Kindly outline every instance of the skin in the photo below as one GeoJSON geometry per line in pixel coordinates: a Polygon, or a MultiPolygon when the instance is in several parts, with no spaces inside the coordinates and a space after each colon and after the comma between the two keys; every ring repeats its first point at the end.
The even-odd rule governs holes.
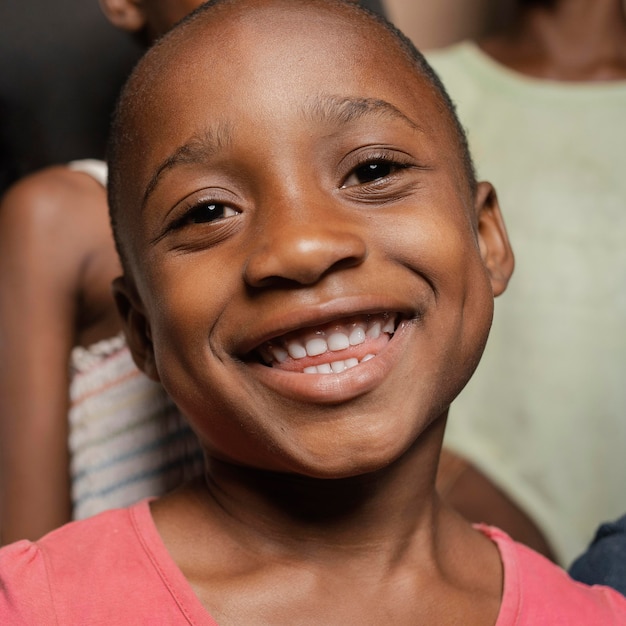
{"type": "Polygon", "coordinates": [[[448,449],[443,448],[437,476],[437,487],[442,498],[468,520],[478,523],[486,523],[505,530],[512,537],[554,561],[555,557],[552,549],[540,529],[531,517],[471,463],[448,449]]]}
{"type": "Polygon", "coordinates": [[[72,347],[77,344],[87,345],[98,339],[112,336],[121,329],[110,294],[110,281],[119,271],[119,263],[113,249],[103,189],[91,177],[61,168],[52,168],[21,181],[7,193],[0,207],[0,246],[3,251],[0,267],[0,482],[2,542],[6,543],[25,537],[33,539],[70,519],[67,441],[67,422],[69,377],[67,364],[72,347]]]}
{"type": "Polygon", "coordinates": [[[133,83],[140,91],[125,106],[125,129],[133,128],[133,141],[122,148],[114,168],[123,173],[134,162],[133,176],[122,177],[117,218],[128,265],[113,287],[135,360],[146,373],[163,384],[183,410],[205,447],[208,462],[206,477],[152,504],[152,515],[166,547],[208,611],[221,624],[496,623],[502,584],[501,564],[494,545],[439,501],[434,485],[447,408],[476,367],[489,329],[494,295],[504,290],[514,263],[493,189],[483,182],[471,193],[450,121],[425,79],[415,73],[388,34],[328,2],[235,2],[189,24],[146,60],[133,83]],[[398,312],[400,323],[392,340],[369,361],[343,373],[323,375],[284,371],[259,364],[254,351],[266,341],[364,313],[398,312]],[[337,116],[337,102],[386,102],[357,116],[337,116]]]}
{"type": "Polygon", "coordinates": [[[513,70],[534,78],[574,82],[624,80],[626,76],[626,6],[622,0],[557,0],[545,6],[540,3],[528,4],[520,1],[516,18],[508,29],[479,43],[483,50],[497,61],[513,70]]]}
{"type": "MultiPolygon", "coordinates": [[[[36,539],[70,519],[71,511],[67,443],[68,432],[69,384],[68,364],[72,348],[77,345],[87,346],[99,340],[115,336],[122,328],[111,293],[110,283],[121,271],[110,228],[105,190],[90,176],[61,167],[52,167],[25,178],[8,191],[0,204],[0,394],[0,518],[1,540],[4,544],[23,538],[36,539]]],[[[131,32],[147,28],[153,36],[160,34],[198,5],[200,1],[160,1],[102,0],[103,10],[114,24],[131,32]]]]}
{"type": "Polygon", "coordinates": [[[412,2],[405,0],[383,0],[389,19],[401,28],[420,50],[426,50],[444,47],[467,38],[476,38],[493,29],[504,22],[511,11],[513,0],[440,0],[436,2],[412,2]]]}

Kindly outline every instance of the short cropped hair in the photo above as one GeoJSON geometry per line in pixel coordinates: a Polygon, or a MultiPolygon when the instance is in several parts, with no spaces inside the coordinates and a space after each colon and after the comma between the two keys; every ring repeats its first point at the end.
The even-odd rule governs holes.
{"type": "MultiPolygon", "coordinates": [[[[383,16],[349,0],[315,0],[318,4],[334,5],[352,11],[357,16],[383,28],[390,34],[415,70],[425,79],[432,89],[433,93],[443,106],[443,110],[452,126],[470,192],[474,193],[477,185],[475,169],[471,156],[465,131],[458,118],[455,106],[439,77],[410,39],[383,16]]],[[[107,159],[109,166],[108,199],[111,223],[116,246],[124,269],[128,268],[121,240],[119,224],[119,215],[121,208],[121,181],[125,171],[120,162],[125,146],[129,142],[128,111],[132,109],[138,93],[137,77],[140,73],[144,63],[140,61],[126,83],[119,98],[113,115],[107,152],[107,159]]],[[[239,0],[208,0],[189,14],[171,31],[160,38],[146,56],[166,45],[175,32],[198,19],[203,15],[222,5],[233,4],[239,0]]]]}

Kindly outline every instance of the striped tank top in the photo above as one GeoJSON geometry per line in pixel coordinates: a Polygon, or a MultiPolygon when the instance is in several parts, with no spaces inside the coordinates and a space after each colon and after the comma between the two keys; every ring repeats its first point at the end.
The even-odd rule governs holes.
{"type": "MultiPolygon", "coordinates": [[[[73,349],[70,360],[71,378],[70,388],[69,439],[71,486],[74,519],[83,519],[107,509],[128,506],[145,497],[161,495],[202,472],[202,453],[197,439],[161,386],[149,379],[136,368],[122,335],[85,347],[78,346],[73,349]]],[[[70,163],[72,169],[90,174],[102,184],[106,184],[106,165],[100,161],[89,160],[70,163]]]]}

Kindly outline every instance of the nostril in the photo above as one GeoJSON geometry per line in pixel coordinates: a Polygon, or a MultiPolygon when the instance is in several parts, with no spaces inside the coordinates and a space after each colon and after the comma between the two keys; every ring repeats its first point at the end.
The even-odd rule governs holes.
{"type": "Polygon", "coordinates": [[[326,273],[333,271],[338,271],[348,269],[360,265],[366,258],[367,254],[366,253],[361,256],[355,256],[343,258],[337,261],[328,269],[326,273]]]}
{"type": "Polygon", "coordinates": [[[248,285],[259,288],[272,286],[277,287],[292,287],[296,285],[309,285],[313,284],[329,273],[346,269],[359,265],[367,257],[367,249],[363,239],[353,233],[339,232],[324,229],[314,228],[304,233],[301,229],[290,237],[285,236],[284,230],[281,236],[252,250],[244,269],[244,278],[248,285]]]}

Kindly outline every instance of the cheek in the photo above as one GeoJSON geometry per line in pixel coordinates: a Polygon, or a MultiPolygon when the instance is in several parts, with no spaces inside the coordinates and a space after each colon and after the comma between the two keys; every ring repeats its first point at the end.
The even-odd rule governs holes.
{"type": "Polygon", "coordinates": [[[452,309],[454,313],[455,337],[450,347],[453,357],[456,361],[457,376],[455,395],[463,388],[473,374],[483,353],[492,321],[494,300],[490,280],[480,256],[474,249],[470,249],[467,254],[461,259],[458,268],[458,277],[464,280],[457,280],[457,301],[452,309]]]}
{"type": "Polygon", "coordinates": [[[489,330],[493,313],[493,294],[489,277],[481,257],[477,242],[461,207],[451,205],[455,211],[435,208],[423,215],[423,219],[407,222],[405,228],[397,231],[392,249],[396,259],[428,283],[428,287],[432,294],[432,306],[427,312],[425,321],[433,339],[432,354],[438,355],[436,369],[441,368],[437,376],[450,383],[449,394],[457,394],[472,374],[482,354],[489,330]]]}
{"type": "Polygon", "coordinates": [[[146,284],[146,290],[149,294],[149,316],[155,355],[159,369],[169,369],[170,365],[181,362],[187,370],[193,363],[205,361],[210,339],[217,320],[221,318],[225,303],[228,299],[222,286],[223,280],[209,269],[205,269],[194,255],[174,255],[161,262],[154,258],[148,269],[146,284]]]}
{"type": "Polygon", "coordinates": [[[231,379],[224,374],[224,365],[231,362],[226,338],[233,336],[237,328],[232,320],[237,318],[236,314],[245,304],[245,292],[241,272],[241,264],[235,255],[210,250],[203,252],[167,256],[159,263],[155,257],[148,287],[155,294],[150,311],[156,365],[162,384],[187,416],[202,416],[204,411],[224,413],[224,406],[219,406],[220,396],[207,390],[217,380],[230,389],[231,379]]]}
{"type": "Polygon", "coordinates": [[[457,298],[469,287],[470,274],[476,270],[475,261],[482,262],[477,244],[469,223],[463,217],[463,209],[456,204],[448,208],[445,203],[440,202],[435,205],[404,209],[401,213],[392,216],[392,227],[385,232],[383,244],[386,248],[387,254],[428,281],[436,295],[457,298]]]}

